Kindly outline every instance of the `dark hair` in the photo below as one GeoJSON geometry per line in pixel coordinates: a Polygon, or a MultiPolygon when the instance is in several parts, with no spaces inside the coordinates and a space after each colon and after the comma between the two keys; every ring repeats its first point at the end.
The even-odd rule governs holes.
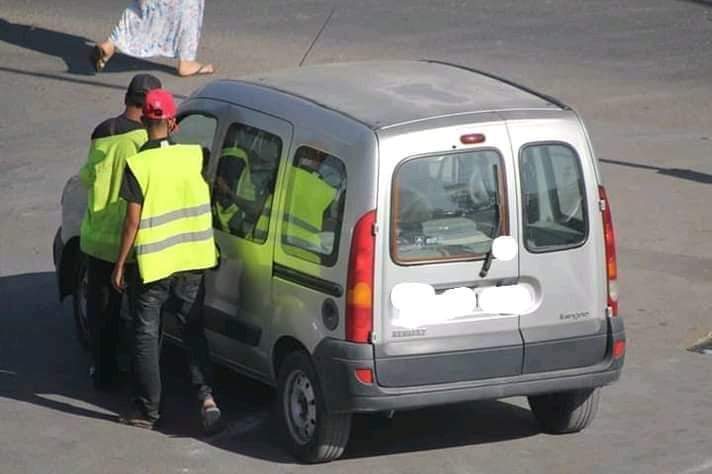
{"type": "Polygon", "coordinates": [[[124,103],[128,106],[132,106],[140,108],[143,108],[144,103],[145,95],[140,95],[126,94],[124,103]]]}
{"type": "Polygon", "coordinates": [[[161,81],[155,76],[148,74],[137,74],[132,79],[127,89],[125,96],[125,105],[139,107],[143,107],[147,91],[160,88],[162,87],[161,81]]]}

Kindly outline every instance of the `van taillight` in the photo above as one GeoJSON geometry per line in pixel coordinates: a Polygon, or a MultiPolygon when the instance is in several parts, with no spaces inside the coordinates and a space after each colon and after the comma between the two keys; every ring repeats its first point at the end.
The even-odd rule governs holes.
{"type": "Polygon", "coordinates": [[[607,296],[607,303],[611,316],[618,316],[618,299],[617,276],[617,266],[614,231],[610,206],[604,186],[599,186],[599,195],[602,211],[605,248],[606,271],[608,284],[607,296]]]}
{"type": "Polygon", "coordinates": [[[376,217],[376,210],[371,210],[363,215],[356,224],[354,229],[351,246],[347,283],[345,329],[346,327],[346,340],[355,343],[369,343],[373,327],[373,288],[375,243],[374,228],[376,217]]]}

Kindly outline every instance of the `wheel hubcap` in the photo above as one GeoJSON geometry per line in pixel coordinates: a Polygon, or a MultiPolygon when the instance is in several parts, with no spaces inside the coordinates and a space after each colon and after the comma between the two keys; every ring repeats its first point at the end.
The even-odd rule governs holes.
{"type": "Polygon", "coordinates": [[[303,371],[297,370],[290,374],[285,387],[284,408],[289,429],[293,438],[301,445],[307,444],[313,437],[316,427],[317,419],[315,390],[312,383],[303,371]]]}

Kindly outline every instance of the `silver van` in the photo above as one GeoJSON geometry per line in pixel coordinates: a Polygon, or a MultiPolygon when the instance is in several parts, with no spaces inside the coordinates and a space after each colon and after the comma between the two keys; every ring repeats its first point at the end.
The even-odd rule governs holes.
{"type": "MultiPolygon", "coordinates": [[[[560,101],[483,72],[435,61],[395,61],[321,65],[259,75],[239,81],[218,80],[200,89],[181,104],[178,142],[199,143],[210,152],[205,169],[213,190],[214,229],[221,256],[219,266],[207,274],[204,307],[208,338],[216,361],[275,387],[284,434],[293,453],[305,462],[324,462],[340,457],[348,441],[352,414],[389,412],[474,400],[527,395],[533,413],[545,431],[553,433],[579,432],[591,422],[598,408],[599,388],[619,378],[625,351],[624,323],[618,313],[616,256],[611,213],[589,137],[578,115],[560,101]]],[[[82,193],[71,180],[63,195],[65,222],[55,241],[55,256],[61,296],[74,293],[80,330],[82,322],[82,274],[74,226],[82,193]]],[[[175,324],[164,318],[167,337],[179,340],[175,324]]]]}

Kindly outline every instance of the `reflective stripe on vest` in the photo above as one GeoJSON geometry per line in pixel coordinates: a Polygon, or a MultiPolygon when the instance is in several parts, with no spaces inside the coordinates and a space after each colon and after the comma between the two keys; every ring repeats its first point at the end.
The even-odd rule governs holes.
{"type": "Polygon", "coordinates": [[[141,146],[148,140],[145,130],[142,129],[92,140],[86,164],[82,168],[80,174],[81,181],[88,190],[87,208],[81,224],[80,237],[80,247],[83,252],[93,257],[110,262],[115,262],[119,250],[122,226],[126,211],[126,202],[118,196],[120,189],[127,157],[136,154],[141,146]]]}
{"type": "Polygon", "coordinates": [[[143,282],[148,283],[165,278],[177,272],[210,268],[216,264],[216,253],[213,235],[209,188],[202,176],[202,151],[200,146],[186,145],[173,145],[141,152],[126,161],[139,184],[144,198],[140,223],[135,242],[136,257],[143,282]]]}
{"type": "Polygon", "coordinates": [[[232,204],[225,209],[219,202],[216,202],[216,213],[219,224],[219,229],[225,232],[231,233],[230,222],[235,215],[240,211],[236,204],[232,204]]]}
{"type": "Polygon", "coordinates": [[[266,239],[268,234],[271,209],[272,196],[270,195],[265,201],[263,210],[259,217],[255,227],[253,230],[253,239],[260,242],[264,242],[266,239]]]}
{"type": "Polygon", "coordinates": [[[210,204],[202,204],[191,208],[179,209],[159,216],[143,218],[140,223],[140,227],[145,229],[146,228],[153,227],[165,224],[169,222],[188,217],[200,216],[202,214],[210,212],[210,204]]]}

